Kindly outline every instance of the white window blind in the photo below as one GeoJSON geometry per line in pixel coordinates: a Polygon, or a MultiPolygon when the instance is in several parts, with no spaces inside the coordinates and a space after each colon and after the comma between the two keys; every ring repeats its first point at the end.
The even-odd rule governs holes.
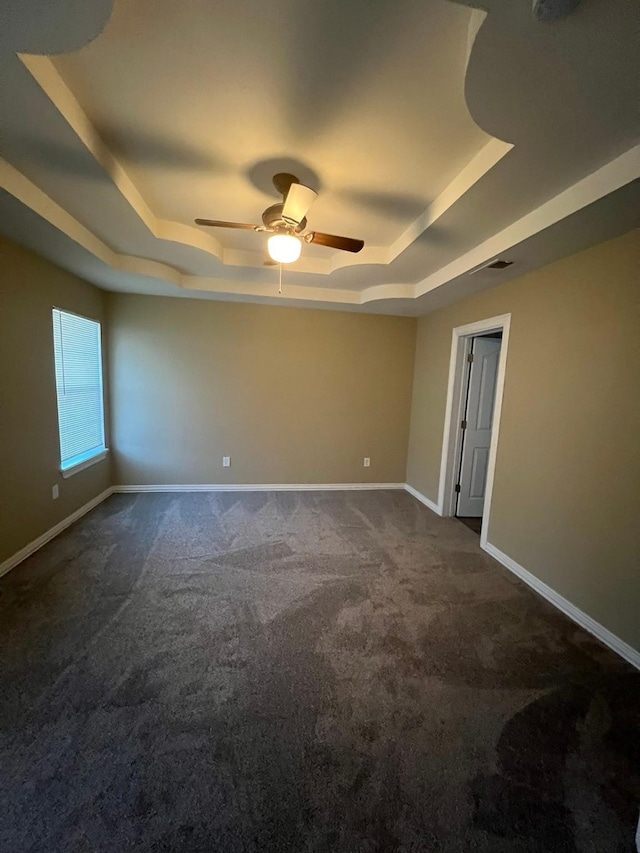
{"type": "Polygon", "coordinates": [[[66,471],[89,460],[105,451],[103,390],[100,323],[59,309],[53,309],[53,333],[61,463],[61,471],[66,471]]]}

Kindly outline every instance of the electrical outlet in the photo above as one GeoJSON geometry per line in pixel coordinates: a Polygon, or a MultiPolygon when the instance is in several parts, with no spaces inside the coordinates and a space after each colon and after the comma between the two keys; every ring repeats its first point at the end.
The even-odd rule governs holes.
{"type": "Polygon", "coordinates": [[[56,501],[59,497],[59,487],[57,484],[52,486],[52,499],[56,501]]]}
{"type": "Polygon", "coordinates": [[[230,467],[231,465],[231,461],[229,456],[223,456],[223,467],[230,467]]]}
{"type": "Polygon", "coordinates": [[[370,467],[370,461],[371,461],[369,457],[364,457],[364,467],[366,468],[370,467]]]}

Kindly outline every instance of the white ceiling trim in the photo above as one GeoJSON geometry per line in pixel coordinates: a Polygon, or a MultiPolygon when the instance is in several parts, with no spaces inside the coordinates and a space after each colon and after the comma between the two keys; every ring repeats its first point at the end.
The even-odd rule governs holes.
{"type": "MultiPolygon", "coordinates": [[[[262,298],[269,295],[277,286],[276,278],[271,282],[256,283],[250,282],[232,282],[227,279],[194,276],[182,274],[170,265],[151,260],[115,252],[14,167],[5,160],[0,158],[0,184],[5,190],[95,257],[113,269],[128,273],[162,280],[186,290],[211,292],[232,297],[242,296],[262,298]]],[[[287,298],[303,300],[309,302],[361,305],[373,300],[394,298],[411,299],[415,294],[415,286],[410,284],[394,284],[372,287],[365,291],[300,286],[286,283],[287,298]]]]}
{"type": "Polygon", "coordinates": [[[110,151],[97,132],[75,97],[63,80],[48,57],[20,54],[18,57],[94,159],[111,179],[118,190],[152,234],[157,238],[182,242],[212,254],[225,263],[224,248],[215,237],[192,227],[157,219],[119,161],[110,151]]]}
{"type": "MultiPolygon", "coordinates": [[[[416,285],[399,283],[373,286],[362,291],[301,286],[287,283],[287,298],[309,302],[358,306],[381,300],[414,300],[462,275],[567,217],[640,177],[640,144],[636,146],[569,188],[499,233],[416,285]]],[[[238,297],[265,298],[277,287],[275,276],[273,282],[232,282],[227,279],[184,275],[169,264],[115,252],[8,162],[0,159],[0,184],[9,193],[94,256],[115,270],[165,281],[187,291],[209,292],[232,298],[238,297]]]]}
{"type": "Polygon", "coordinates": [[[113,266],[116,253],[87,228],[65,210],[18,170],[4,159],[0,157],[0,187],[11,195],[103,262],[113,266]]]}
{"type": "Polygon", "coordinates": [[[414,299],[421,296],[507,251],[518,244],[640,177],[640,145],[636,145],[626,152],[568,188],[498,233],[415,285],[414,299]]]}
{"type": "MultiPolygon", "coordinates": [[[[159,279],[187,290],[207,291],[234,296],[251,296],[262,297],[273,287],[272,283],[258,285],[213,278],[184,275],[168,264],[115,252],[14,167],[5,160],[0,158],[0,184],[5,190],[95,257],[113,269],[137,275],[159,279]]],[[[323,288],[293,287],[289,285],[286,291],[293,297],[312,301],[345,303],[356,305],[362,303],[361,292],[323,288]]]]}
{"type": "MultiPolygon", "coordinates": [[[[19,59],[97,163],[109,177],[121,195],[156,239],[178,243],[209,253],[228,266],[262,267],[265,253],[227,249],[210,233],[196,227],[156,217],[125,169],[105,144],[77,100],[49,58],[45,56],[19,54],[19,59]]],[[[476,154],[426,210],[389,246],[367,246],[357,255],[336,251],[329,259],[302,257],[296,264],[296,272],[326,275],[346,267],[369,265],[389,265],[494,167],[513,148],[512,144],[493,138],[476,154]]]]}
{"type": "Polygon", "coordinates": [[[390,263],[406,249],[425,231],[432,225],[513,148],[512,144],[493,138],[483,147],[459,173],[421,216],[416,219],[390,247],[388,259],[385,263],[390,263]]]}

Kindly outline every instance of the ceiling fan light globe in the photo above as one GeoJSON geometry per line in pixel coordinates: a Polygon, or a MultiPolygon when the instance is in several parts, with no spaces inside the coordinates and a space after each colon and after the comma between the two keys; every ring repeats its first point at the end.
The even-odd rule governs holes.
{"type": "Polygon", "coordinates": [[[268,252],[270,257],[275,261],[282,264],[293,263],[299,259],[301,251],[301,241],[295,236],[288,234],[275,234],[268,239],[268,252]]]}

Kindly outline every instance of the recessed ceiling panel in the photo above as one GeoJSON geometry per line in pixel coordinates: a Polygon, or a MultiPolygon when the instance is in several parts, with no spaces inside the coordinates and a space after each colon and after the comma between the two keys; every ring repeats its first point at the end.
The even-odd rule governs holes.
{"type": "MultiPolygon", "coordinates": [[[[470,118],[464,98],[464,78],[470,10],[444,1],[391,3],[386,0],[327,0],[318,4],[287,0],[269,4],[253,0],[207,3],[196,0],[129,0],[116,3],[112,18],[101,36],[82,50],[55,59],[55,65],[112,151],[120,158],[157,217],[187,224],[197,216],[253,222],[277,194],[256,185],[255,174],[261,164],[282,156],[296,158],[315,175],[320,196],[313,210],[313,228],[362,238],[370,245],[389,245],[429,205],[489,138],[470,118]]],[[[221,238],[226,246],[251,248],[252,235],[228,231],[221,238]]]]}

